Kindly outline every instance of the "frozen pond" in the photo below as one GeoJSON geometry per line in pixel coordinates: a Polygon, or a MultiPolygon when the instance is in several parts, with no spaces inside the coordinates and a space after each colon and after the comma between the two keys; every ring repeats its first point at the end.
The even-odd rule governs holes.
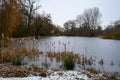
{"type": "MultiPolygon", "coordinates": [[[[76,53],[80,54],[84,54],[88,57],[91,56],[95,58],[96,58],[96,62],[97,62],[101,59],[105,60],[104,61],[104,66],[103,64],[104,70],[116,72],[120,72],[120,40],[115,40],[105,39],[101,39],[96,37],[90,38],[92,37],[69,37],[63,36],[59,36],[57,37],[45,37],[41,39],[40,39],[36,42],[30,41],[26,41],[25,45],[27,45],[29,47],[33,46],[34,43],[34,47],[38,48],[41,51],[46,52],[50,51],[51,52],[61,52],[66,50],[67,51],[76,53]],[[111,66],[111,62],[113,62],[114,65],[111,66]]],[[[98,64],[97,65],[96,63],[97,67],[99,67],[98,64]]],[[[53,64],[54,66],[54,62],[53,60],[53,64]]],[[[49,63],[49,60],[48,61],[49,63]]]]}

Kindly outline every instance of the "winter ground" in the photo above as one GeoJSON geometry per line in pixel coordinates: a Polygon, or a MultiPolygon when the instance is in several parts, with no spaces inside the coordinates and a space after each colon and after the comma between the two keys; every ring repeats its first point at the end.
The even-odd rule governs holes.
{"type": "Polygon", "coordinates": [[[48,76],[47,77],[33,76],[26,77],[20,78],[13,78],[15,77],[11,78],[2,78],[1,76],[0,80],[81,80],[79,79],[88,80],[89,79],[90,80],[87,76],[86,74],[82,74],[81,72],[77,71],[60,71],[58,72],[54,72],[48,76]]]}

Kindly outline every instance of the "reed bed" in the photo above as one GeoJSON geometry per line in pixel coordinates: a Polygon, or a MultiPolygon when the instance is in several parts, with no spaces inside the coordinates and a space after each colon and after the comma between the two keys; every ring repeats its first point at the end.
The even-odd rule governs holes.
{"type": "Polygon", "coordinates": [[[84,54],[75,54],[77,53],[67,51],[68,47],[69,49],[70,42],[68,41],[69,42],[65,42],[57,41],[59,42],[55,42],[45,43],[46,47],[47,45],[46,49],[47,47],[46,52],[47,52],[46,56],[49,57],[51,62],[52,62],[54,57],[56,60],[56,62],[64,61],[65,58],[69,56],[70,56],[74,59],[75,63],[85,66],[83,65],[92,65],[93,63],[94,62],[92,57],[88,57],[84,54]],[[47,49],[52,50],[48,48],[51,48],[47,46],[49,45],[50,46],[51,44],[51,47],[55,47],[54,48],[54,52],[50,51],[47,51],[47,49]],[[60,51],[59,47],[62,46],[63,46],[63,51],[60,51]],[[55,50],[56,48],[55,49],[56,46],[54,45],[58,44],[58,49],[57,47],[58,51],[55,50]]]}
{"type": "Polygon", "coordinates": [[[33,49],[28,49],[22,46],[20,46],[16,48],[12,47],[10,47],[3,49],[1,49],[0,54],[0,62],[4,63],[5,62],[12,62],[10,61],[15,60],[16,57],[19,56],[28,57],[29,59],[36,58],[34,57],[39,56],[40,53],[39,50],[34,49],[32,48],[33,49]]]}
{"type": "Polygon", "coordinates": [[[64,59],[68,57],[68,56],[73,58],[75,62],[75,63],[83,65],[92,65],[93,63],[93,58],[91,57],[89,58],[84,55],[76,54],[75,54],[72,52],[67,52],[63,51],[65,52],[51,53],[53,52],[47,52],[47,57],[49,57],[52,63],[53,58],[56,58],[56,62],[64,61],[64,59]]]}
{"type": "Polygon", "coordinates": [[[17,59],[17,58],[24,57],[21,59],[23,60],[23,58],[27,57],[30,59],[34,58],[40,55],[40,51],[34,48],[34,47],[30,49],[28,49],[20,43],[24,41],[19,40],[19,43],[20,45],[16,47],[12,46],[11,41],[12,40],[7,40],[7,42],[4,41],[6,40],[1,40],[0,56],[0,63],[12,62],[13,61],[17,59]],[[6,45],[8,46],[5,46],[6,45]]]}
{"type": "MultiPolygon", "coordinates": [[[[35,48],[36,40],[32,39],[31,40],[33,41],[33,45],[31,46],[34,46],[30,49],[28,49],[24,46],[23,45],[26,39],[16,39],[14,40],[13,38],[13,41],[17,40],[20,44],[19,46],[15,47],[10,46],[10,45],[6,47],[1,47],[0,50],[0,63],[9,62],[14,61],[12,60],[16,60],[16,57],[20,56],[24,57],[28,57],[30,59],[36,58],[37,57],[41,55],[39,54],[44,52],[41,52],[35,48]]],[[[58,49],[58,52],[46,51],[49,50],[50,47],[47,46],[50,45],[48,46],[52,45],[50,46],[55,47],[55,44],[58,44],[55,42],[45,43],[46,47],[47,45],[46,49],[47,48],[45,52],[47,52],[47,54],[45,56],[50,58],[50,61],[53,62],[53,58],[57,59],[56,60],[56,62],[60,62],[60,61],[64,62],[64,61],[68,56],[73,58],[74,62],[77,64],[79,64],[83,66],[84,67],[87,65],[91,66],[94,62],[93,57],[88,57],[84,54],[75,54],[77,53],[67,51],[68,46],[69,48],[70,42],[66,42],[66,43],[58,41],[58,43],[59,45],[64,47],[64,51],[62,52],[61,53],[58,49]]],[[[101,65],[103,65],[104,64],[104,60],[102,58],[98,63],[101,65]]],[[[4,44],[4,41],[2,40],[3,41],[1,45],[4,44]]],[[[111,62],[111,65],[113,65],[113,62],[111,62]]]]}

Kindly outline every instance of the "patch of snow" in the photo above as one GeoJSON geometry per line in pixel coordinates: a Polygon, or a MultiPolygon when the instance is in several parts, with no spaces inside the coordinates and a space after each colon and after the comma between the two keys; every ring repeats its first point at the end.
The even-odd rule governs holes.
{"type": "Polygon", "coordinates": [[[52,72],[49,76],[45,77],[35,76],[20,78],[2,78],[1,76],[0,80],[78,80],[79,79],[90,80],[87,76],[86,74],[82,74],[81,72],[77,71],[59,71],[57,72],[52,72]]]}

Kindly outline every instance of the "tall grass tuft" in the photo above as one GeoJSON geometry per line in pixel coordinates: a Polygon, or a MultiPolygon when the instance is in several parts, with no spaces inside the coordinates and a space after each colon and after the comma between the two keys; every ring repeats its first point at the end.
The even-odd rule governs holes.
{"type": "Polygon", "coordinates": [[[104,60],[102,58],[98,63],[103,66],[104,62],[104,60]]]}
{"type": "Polygon", "coordinates": [[[63,66],[64,64],[65,69],[69,70],[73,70],[75,66],[75,62],[73,57],[70,55],[68,55],[64,60],[63,66]]]}
{"type": "Polygon", "coordinates": [[[17,66],[23,65],[23,62],[22,62],[24,58],[24,56],[20,55],[16,55],[16,56],[12,61],[12,65],[19,65],[17,66]]]}

